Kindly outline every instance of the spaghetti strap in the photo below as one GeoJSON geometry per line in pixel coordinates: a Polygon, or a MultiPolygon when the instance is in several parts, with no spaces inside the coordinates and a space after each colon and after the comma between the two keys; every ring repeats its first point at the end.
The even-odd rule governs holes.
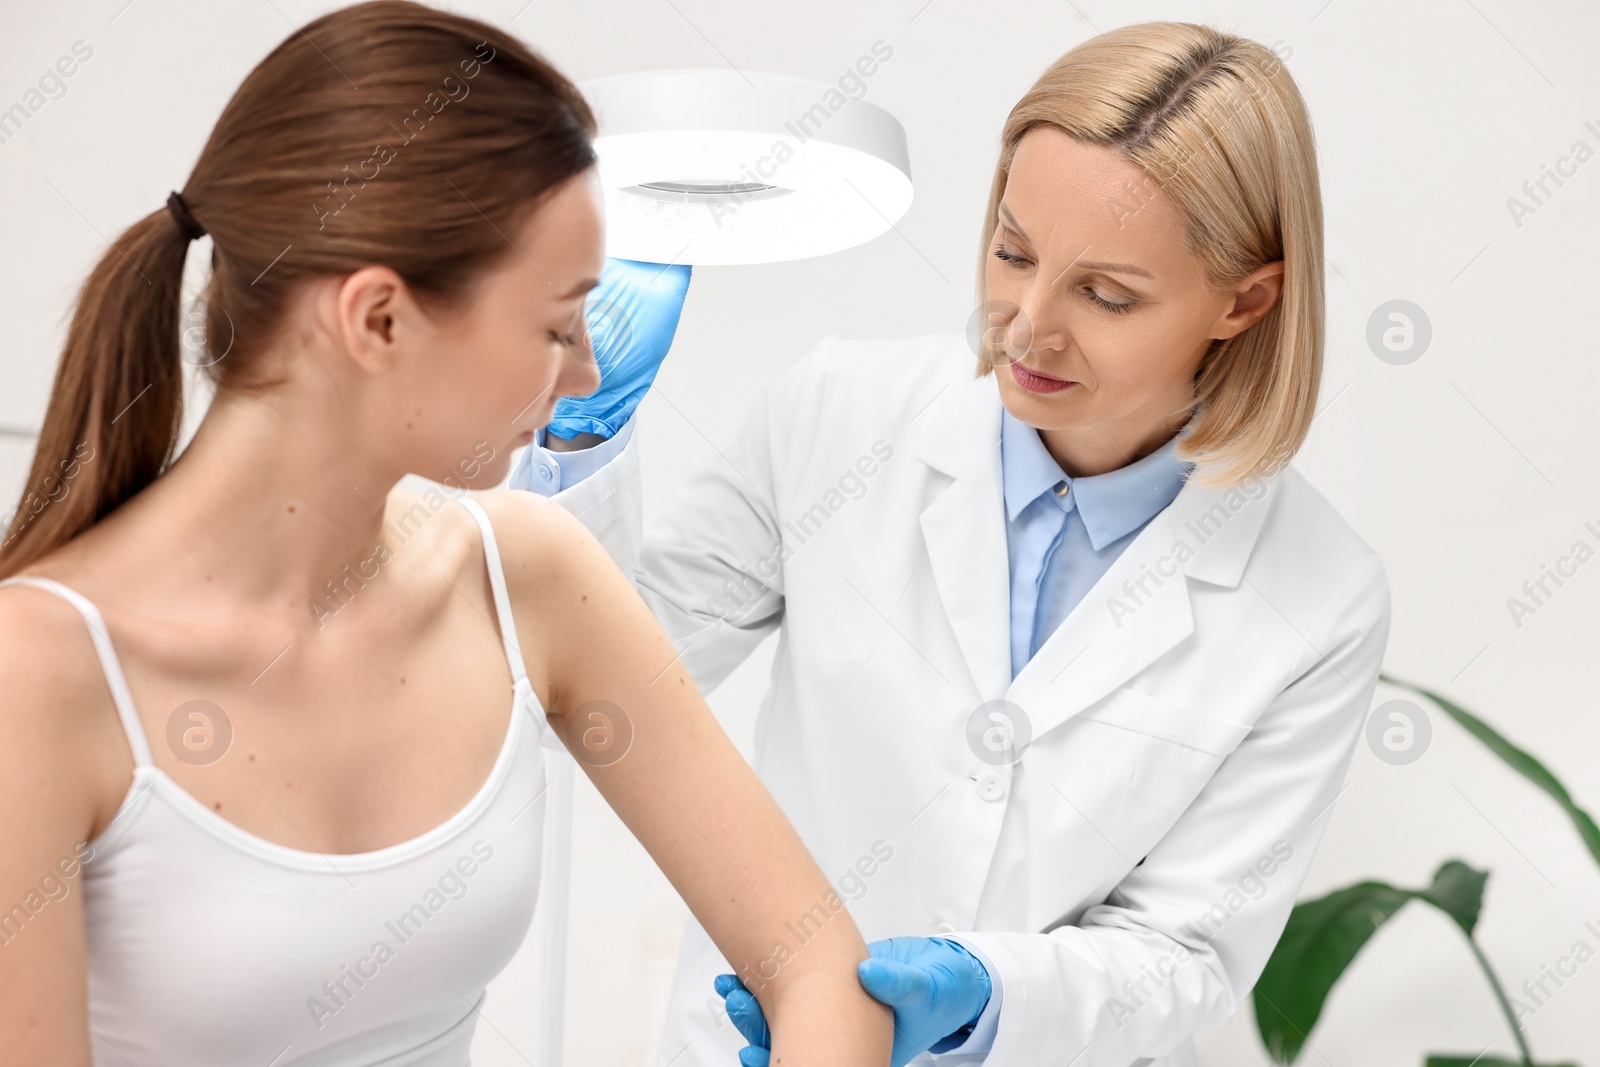
{"type": "Polygon", "coordinates": [[[480,527],[497,617],[505,651],[515,684],[526,679],[526,673],[509,601],[499,549],[489,519],[479,503],[469,496],[455,497],[473,516],[480,527]]]}
{"type": "Polygon", "coordinates": [[[101,614],[92,602],[75,591],[55,580],[36,576],[17,576],[0,581],[0,585],[25,584],[52,592],[68,602],[82,615],[87,625],[114,703],[128,739],[136,767],[154,766],[144,730],[136,709],[125,676],[118,661],[118,655],[101,614]]]}

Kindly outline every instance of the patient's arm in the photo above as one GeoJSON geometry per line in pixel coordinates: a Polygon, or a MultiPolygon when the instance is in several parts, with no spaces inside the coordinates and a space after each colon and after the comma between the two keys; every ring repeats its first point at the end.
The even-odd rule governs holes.
{"type": "Polygon", "coordinates": [[[893,1015],[862,991],[855,968],[868,952],[851,918],[771,796],[713,717],[670,643],[637,593],[589,532],[559,505],[524,492],[480,497],[491,515],[502,551],[513,610],[530,679],[548,711],[549,722],[570,750],[583,755],[583,731],[592,724],[570,713],[591,701],[606,701],[620,709],[632,731],[631,748],[614,763],[579,758],[591,780],[656,861],[735,970],[746,978],[772,1027],[774,1064],[879,1067],[889,1062],[893,1015]],[[831,917],[802,945],[789,927],[821,905],[831,917]]]}

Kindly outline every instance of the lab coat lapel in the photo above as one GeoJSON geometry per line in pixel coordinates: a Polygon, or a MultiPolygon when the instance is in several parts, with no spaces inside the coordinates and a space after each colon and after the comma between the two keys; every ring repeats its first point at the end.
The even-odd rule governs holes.
{"type": "Polygon", "coordinates": [[[950,479],[920,514],[920,524],[936,587],[981,701],[1000,699],[1011,682],[1009,631],[1009,575],[1000,451],[1001,404],[993,374],[982,378],[957,380],[946,386],[916,418],[918,423],[915,450],[918,458],[950,479]]]}
{"type": "Polygon", "coordinates": [[[1025,711],[1034,737],[1041,736],[1128,681],[1194,632],[1189,581],[1200,581],[1227,587],[1237,586],[1271,504],[1278,479],[1253,483],[1253,497],[1238,489],[1208,488],[1187,481],[1172,504],[1155,516],[1071,612],[1018,675],[1006,697],[1025,711]]]}
{"type": "Polygon", "coordinates": [[[1127,681],[1193,632],[1193,618],[1185,575],[1167,562],[1168,576],[1157,581],[1156,563],[1170,555],[1175,536],[1168,508],[1163,510],[1146,525],[1090,591],[1085,595],[1018,674],[1006,697],[1025,712],[1034,737],[1044,734],[1127,681]],[[1148,596],[1137,588],[1141,577],[1148,596]],[[1124,583],[1130,583],[1132,594],[1125,591],[1124,583]]]}

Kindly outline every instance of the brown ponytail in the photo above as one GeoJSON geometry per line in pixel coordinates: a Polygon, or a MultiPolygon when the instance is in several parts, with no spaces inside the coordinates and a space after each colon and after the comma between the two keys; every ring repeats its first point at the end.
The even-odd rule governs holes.
{"type": "Polygon", "coordinates": [[[176,348],[178,297],[187,240],[180,236],[166,207],[131,226],[98,263],[80,291],[26,485],[0,553],[0,576],[9,574],[65,542],[149,483],[164,467],[175,444],[181,418],[182,382],[176,348]]]}
{"type": "MultiPolygon", "coordinates": [[[[553,188],[594,164],[595,119],[577,88],[532,50],[488,24],[404,0],[376,0],[329,13],[291,34],[248,75],[225,108],[181,192],[184,202],[212,239],[211,274],[204,291],[205,371],[218,389],[271,385],[257,373],[260,354],[281,331],[289,298],[306,282],[380,263],[395,269],[421,301],[441,312],[459,306],[480,274],[514,253],[505,239],[553,188]]],[[[187,240],[164,205],[120,234],[79,292],[26,485],[0,549],[0,578],[14,574],[69,541],[142,490],[171,463],[181,427],[183,400],[178,315],[187,240]]]]}

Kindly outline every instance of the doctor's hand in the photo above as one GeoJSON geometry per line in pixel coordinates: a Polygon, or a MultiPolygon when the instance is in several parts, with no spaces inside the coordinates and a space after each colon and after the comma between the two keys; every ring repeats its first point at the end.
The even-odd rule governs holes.
{"type": "MultiPolygon", "coordinates": [[[[957,942],[942,938],[898,937],[868,943],[870,958],[858,964],[858,977],[868,993],[894,1010],[895,1035],[890,1067],[902,1067],[924,1051],[945,1052],[959,1046],[987,1005],[993,984],[985,966],[957,942]]],[[[713,987],[724,997],[728,1016],[751,1045],[740,1051],[742,1067],[769,1067],[769,1034],[758,1002],[735,975],[726,974],[716,977],[713,987]]]]}
{"type": "Polygon", "coordinates": [[[597,287],[588,294],[585,307],[585,320],[602,381],[594,393],[580,397],[569,396],[558,399],[547,432],[567,440],[585,432],[609,439],[622,428],[650,387],[675,335],[692,269],[687,265],[665,265],[613,258],[607,258],[597,287]]]}

